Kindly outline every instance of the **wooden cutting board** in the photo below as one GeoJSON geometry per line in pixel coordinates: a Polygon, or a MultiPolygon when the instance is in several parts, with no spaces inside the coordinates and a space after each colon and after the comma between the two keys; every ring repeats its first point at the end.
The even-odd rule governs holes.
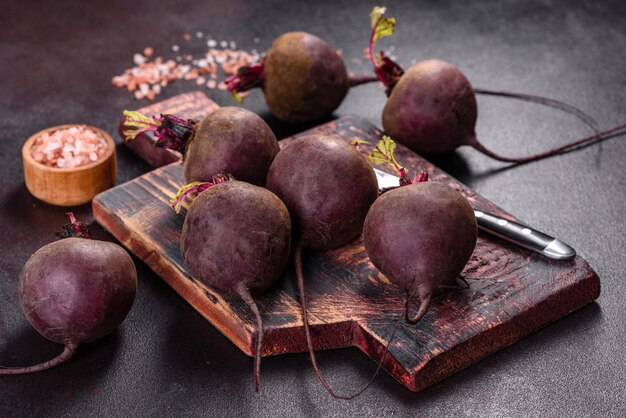
{"type": "MultiPolygon", "coordinates": [[[[591,302],[600,295],[599,277],[580,256],[571,261],[553,261],[480,232],[476,249],[463,273],[470,285],[470,289],[451,292],[435,300],[426,316],[415,326],[400,326],[383,367],[409,390],[419,391],[433,384],[591,302]]],[[[246,354],[251,355],[256,332],[253,316],[243,302],[204,286],[188,274],[179,251],[179,237],[185,213],[175,214],[167,203],[183,183],[183,172],[176,153],[153,148],[149,136],[132,145],[137,153],[153,164],[169,164],[98,195],[93,202],[94,217],[123,244],[141,259],[246,354]]],[[[370,264],[360,238],[342,248],[325,253],[309,252],[304,257],[306,284],[314,342],[317,349],[325,349],[355,346],[378,362],[395,323],[403,313],[403,294],[370,264]]],[[[291,262],[278,285],[257,300],[265,325],[264,356],[307,351],[300,308],[296,291],[294,267],[291,262]]],[[[517,219],[467,188],[408,149],[398,146],[397,158],[414,173],[427,169],[432,180],[443,182],[462,192],[475,208],[495,213],[512,220],[517,219]]],[[[369,123],[356,117],[345,117],[317,127],[301,135],[313,132],[337,135],[347,141],[356,136],[374,143],[380,138],[381,132],[369,123]]],[[[169,112],[195,118],[217,107],[200,92],[179,96],[143,110],[147,113],[169,112]]],[[[281,141],[282,147],[294,137],[281,141]]]]}

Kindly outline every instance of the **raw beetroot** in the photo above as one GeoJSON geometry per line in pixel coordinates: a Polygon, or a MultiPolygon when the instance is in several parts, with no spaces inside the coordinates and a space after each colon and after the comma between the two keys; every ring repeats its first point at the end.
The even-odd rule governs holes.
{"type": "Polygon", "coordinates": [[[407,170],[398,164],[393,155],[395,144],[389,137],[384,137],[368,157],[373,164],[385,163],[391,166],[400,177],[400,187],[385,192],[374,202],[364,222],[363,237],[365,247],[372,263],[391,281],[406,291],[405,318],[410,324],[419,321],[427,311],[434,295],[455,286],[456,281],[473,252],[477,238],[477,224],[472,207],[460,193],[445,184],[429,181],[425,171],[414,180],[410,180],[407,170]],[[421,302],[417,313],[411,318],[408,312],[409,301],[416,296],[421,302]]]}
{"type": "Polygon", "coordinates": [[[122,323],[132,306],[137,288],[137,274],[132,259],[122,247],[113,243],[89,239],[86,225],[75,220],[73,214],[68,213],[72,222],[64,227],[62,235],[64,239],[46,245],[34,253],[25,264],[20,277],[19,288],[20,303],[28,321],[45,338],[65,346],[64,351],[52,360],[28,367],[0,368],[0,375],[29,373],[44,370],[65,362],[74,355],[78,345],[96,340],[112,332],[122,323]]]}
{"type": "Polygon", "coordinates": [[[327,136],[313,134],[298,138],[281,150],[270,167],[266,187],[282,199],[291,214],[297,241],[304,248],[323,250],[340,247],[358,236],[361,232],[363,221],[370,206],[377,197],[377,184],[375,175],[366,158],[342,140],[327,136]]]}
{"type": "Polygon", "coordinates": [[[183,226],[181,236],[181,254],[191,275],[205,285],[212,287],[222,292],[237,294],[249,307],[257,321],[257,341],[255,355],[255,387],[258,392],[259,383],[263,327],[261,316],[252,294],[264,293],[281,275],[289,257],[291,238],[291,223],[289,213],[282,201],[269,190],[239,181],[214,181],[208,189],[201,192],[190,205],[183,226]]]}
{"type": "Polygon", "coordinates": [[[342,396],[336,395],[319,370],[314,352],[309,326],[302,268],[302,253],[304,249],[325,250],[340,247],[358,237],[362,230],[363,222],[371,205],[377,197],[378,193],[377,181],[372,168],[365,157],[352,147],[341,140],[321,135],[308,135],[295,140],[281,150],[270,167],[266,187],[281,198],[289,210],[292,219],[295,242],[295,264],[307,343],[314,368],[320,381],[332,396],[339,398],[349,399],[359,394],[362,390],[351,396],[342,396]]]}
{"type": "Polygon", "coordinates": [[[157,137],[156,146],[177,150],[183,154],[183,162],[186,182],[209,182],[216,175],[224,173],[232,174],[236,179],[258,185],[264,185],[270,164],[279,150],[277,139],[267,124],[256,114],[242,108],[232,107],[223,107],[210,113],[198,122],[181,118],[171,115],[161,115],[149,118],[137,112],[124,111],[123,134],[127,140],[133,140],[137,135],[153,131],[157,137]]]}
{"type": "Polygon", "coordinates": [[[387,88],[388,99],[383,111],[383,127],[389,135],[418,153],[423,154],[437,154],[450,152],[463,145],[469,145],[488,156],[500,161],[518,163],[524,163],[552,156],[622,132],[626,125],[622,125],[600,132],[596,127],[595,121],[576,108],[554,100],[528,95],[480,90],[482,93],[527,100],[558,107],[575,115],[593,128],[596,134],[544,152],[526,157],[507,157],[499,155],[488,149],[478,141],[475,131],[477,108],[474,90],[467,79],[457,67],[440,60],[425,60],[412,66],[406,72],[381,51],[378,55],[374,53],[374,44],[379,38],[393,34],[395,27],[395,19],[384,17],[385,8],[375,7],[371,14],[372,32],[369,51],[377,76],[387,88]]]}
{"type": "Polygon", "coordinates": [[[472,208],[462,195],[450,187],[441,183],[426,181],[397,188],[383,194],[372,206],[365,220],[363,234],[365,247],[372,262],[388,279],[406,291],[407,303],[415,296],[422,302],[415,317],[409,318],[407,308],[407,322],[416,323],[426,312],[434,295],[453,286],[470,257],[476,244],[477,232],[476,222],[472,208]]]}
{"type": "Polygon", "coordinates": [[[317,120],[330,115],[342,102],[350,87],[366,82],[372,81],[372,77],[359,77],[349,76],[343,61],[336,50],[319,37],[305,32],[288,32],[275,39],[264,60],[260,63],[242,67],[237,74],[225,80],[235,99],[240,100],[238,93],[257,87],[262,87],[266,102],[271,113],[277,118],[286,122],[299,123],[317,120]]]}

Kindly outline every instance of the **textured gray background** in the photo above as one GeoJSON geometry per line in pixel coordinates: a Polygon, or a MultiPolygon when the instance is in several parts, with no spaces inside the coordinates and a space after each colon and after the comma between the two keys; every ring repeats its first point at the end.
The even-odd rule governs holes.
{"type": "MultiPolygon", "coordinates": [[[[143,416],[206,415],[259,416],[410,416],[626,416],[625,308],[626,286],[624,282],[626,137],[619,137],[577,152],[507,170],[470,148],[433,160],[457,178],[527,222],[568,241],[590,262],[602,279],[603,292],[597,302],[419,394],[411,393],[385,373],[358,401],[332,401],[316,380],[306,354],[287,355],[264,360],[260,395],[252,392],[251,362],[139,261],[140,286],[138,299],[126,322],[115,334],[83,347],[70,363],[41,374],[0,378],[0,416],[143,416]]],[[[236,40],[241,48],[267,48],[275,36],[296,28],[318,34],[341,50],[350,70],[370,69],[350,62],[367,46],[369,3],[333,0],[328,2],[218,1],[3,2],[0,17],[0,231],[0,365],[42,361],[58,353],[60,347],[43,339],[27,325],[16,299],[19,269],[32,252],[53,239],[54,230],[65,221],[64,210],[40,203],[25,190],[19,150],[24,139],[40,129],[61,123],[85,122],[115,133],[121,109],[138,105],[127,91],[112,88],[109,80],[131,63],[132,54],[150,45],[163,54],[187,32],[203,31],[219,39],[236,40]]],[[[595,117],[604,128],[626,121],[626,3],[622,1],[509,1],[493,2],[391,1],[387,4],[398,21],[398,33],[380,46],[394,45],[400,62],[408,67],[412,59],[441,58],[459,66],[474,86],[546,95],[572,103],[595,117]]],[[[588,134],[587,128],[572,117],[536,105],[480,96],[477,133],[485,144],[502,153],[523,156],[588,134]]],[[[355,348],[319,353],[320,364],[337,389],[353,388],[367,380],[375,365],[355,348]]],[[[378,124],[386,96],[376,85],[355,88],[335,114],[359,114],[378,124]]],[[[148,166],[119,145],[119,182],[147,173],[148,166]]],[[[268,116],[259,91],[250,95],[244,106],[263,115],[282,137],[305,127],[282,125],[268,116]]],[[[167,88],[161,99],[195,88],[192,83],[177,83],[167,88]]],[[[220,104],[233,104],[227,95],[216,91],[209,95],[220,104]]],[[[76,209],[77,215],[92,220],[89,206],[76,209]]],[[[112,239],[96,225],[97,237],[112,239]]]]}

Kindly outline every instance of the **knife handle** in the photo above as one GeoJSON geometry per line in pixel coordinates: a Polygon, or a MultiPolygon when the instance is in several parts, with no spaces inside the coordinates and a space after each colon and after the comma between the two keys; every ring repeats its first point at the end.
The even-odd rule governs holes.
{"type": "Polygon", "coordinates": [[[576,254],[575,250],[570,246],[563,242],[548,235],[528,227],[483,211],[476,210],[474,211],[479,228],[483,229],[492,234],[530,250],[536,252],[553,259],[562,260],[568,260],[574,258],[576,254]]]}

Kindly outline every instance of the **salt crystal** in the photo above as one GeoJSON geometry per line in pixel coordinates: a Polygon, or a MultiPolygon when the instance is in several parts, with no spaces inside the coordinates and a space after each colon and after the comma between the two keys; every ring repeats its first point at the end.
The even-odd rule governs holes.
{"type": "Polygon", "coordinates": [[[48,166],[62,168],[71,168],[96,160],[105,154],[108,147],[106,140],[96,132],[82,125],[58,130],[50,134],[46,133],[37,138],[34,142],[35,143],[31,149],[31,154],[36,161],[48,166]]]}
{"type": "MultiPolygon", "coordinates": [[[[162,88],[166,86],[173,81],[196,79],[197,85],[206,84],[209,78],[217,83],[222,75],[228,76],[237,72],[239,68],[254,62],[258,62],[266,55],[254,49],[250,52],[242,50],[237,50],[237,43],[233,41],[222,40],[218,41],[200,31],[192,32],[197,38],[205,37],[208,49],[199,56],[194,56],[190,54],[177,54],[173,59],[165,60],[161,56],[153,57],[154,51],[153,47],[147,47],[142,50],[143,54],[137,52],[133,57],[134,67],[126,69],[123,73],[112,78],[112,85],[119,88],[125,88],[134,95],[137,100],[146,98],[150,100],[162,92],[162,88]],[[209,73],[204,80],[198,80],[198,76],[209,73]]],[[[171,45],[172,51],[178,52],[182,49],[179,45],[171,45]]],[[[182,37],[189,42],[191,37],[187,32],[182,37]]],[[[260,43],[260,38],[254,37],[254,43],[260,43]]]]}
{"type": "Polygon", "coordinates": [[[56,150],[56,149],[60,148],[60,144],[53,142],[49,143],[48,143],[44,149],[43,152],[47,153],[51,153],[51,152],[56,150]]]}
{"type": "Polygon", "coordinates": [[[145,63],[146,59],[144,56],[138,53],[135,53],[133,57],[133,61],[136,65],[140,65],[144,63],[145,63]]]}

